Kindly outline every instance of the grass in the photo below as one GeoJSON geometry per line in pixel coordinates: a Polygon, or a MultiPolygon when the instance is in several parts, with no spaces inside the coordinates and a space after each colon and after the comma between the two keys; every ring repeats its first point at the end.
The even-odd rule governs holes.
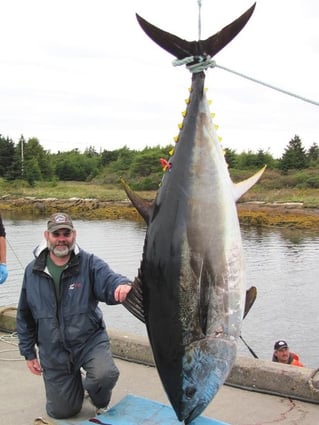
{"type": "MultiPolygon", "coordinates": [[[[116,185],[79,182],[41,182],[37,183],[33,186],[29,186],[25,181],[6,182],[0,179],[0,190],[2,195],[2,199],[19,198],[25,198],[29,197],[38,199],[55,198],[60,200],[73,198],[90,199],[94,199],[106,201],[122,201],[127,198],[125,192],[120,184],[116,185]]],[[[304,207],[309,208],[319,208],[319,189],[314,188],[292,187],[288,187],[288,180],[283,178],[273,171],[267,171],[259,182],[241,198],[240,202],[248,202],[257,201],[271,203],[303,203],[304,207]]],[[[150,199],[154,199],[156,192],[154,191],[138,192],[143,198],[150,199]]],[[[235,176],[234,181],[239,181],[253,174],[253,172],[246,172],[235,176]]]]}
{"type": "Polygon", "coordinates": [[[291,188],[273,189],[275,190],[257,189],[253,188],[241,198],[240,202],[255,202],[257,201],[271,203],[302,203],[305,208],[319,208],[319,189],[305,189],[291,188]]]}
{"type": "Polygon", "coordinates": [[[0,183],[0,189],[3,197],[10,198],[27,197],[31,197],[39,199],[51,198],[64,199],[76,198],[91,199],[102,199],[108,201],[120,201],[126,198],[123,188],[119,186],[103,185],[81,182],[76,182],[57,182],[53,183],[47,182],[41,182],[32,187],[23,182],[18,183],[0,183]]]}

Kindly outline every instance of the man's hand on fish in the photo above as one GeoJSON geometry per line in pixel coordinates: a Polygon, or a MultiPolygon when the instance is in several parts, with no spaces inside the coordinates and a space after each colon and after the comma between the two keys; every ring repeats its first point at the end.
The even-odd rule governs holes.
{"type": "Polygon", "coordinates": [[[128,294],[132,288],[133,287],[129,284],[124,284],[120,285],[116,288],[114,293],[114,297],[116,301],[121,303],[125,301],[128,294]]]}

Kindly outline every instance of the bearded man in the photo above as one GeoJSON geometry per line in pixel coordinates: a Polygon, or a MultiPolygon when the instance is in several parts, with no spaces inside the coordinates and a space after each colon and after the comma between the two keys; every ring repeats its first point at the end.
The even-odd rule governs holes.
{"type": "Polygon", "coordinates": [[[97,414],[104,412],[109,403],[112,391],[117,381],[119,373],[111,354],[109,338],[98,302],[104,302],[111,305],[122,303],[131,289],[131,283],[128,278],[114,272],[106,262],[96,256],[81,249],[76,242],[76,231],[69,215],[62,213],[55,213],[49,218],[44,235],[45,241],[34,250],[35,259],[27,265],[24,274],[17,315],[17,328],[20,352],[26,359],[27,366],[33,374],[43,376],[46,393],[46,411],[51,417],[59,419],[75,416],[81,410],[85,390],[97,410],[97,414]]]}

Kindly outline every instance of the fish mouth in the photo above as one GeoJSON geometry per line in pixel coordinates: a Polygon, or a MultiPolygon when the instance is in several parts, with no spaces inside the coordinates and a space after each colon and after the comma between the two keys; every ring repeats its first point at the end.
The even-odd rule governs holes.
{"type": "Polygon", "coordinates": [[[201,403],[195,407],[184,420],[184,424],[186,425],[191,424],[192,421],[200,415],[207,406],[205,403],[201,403]]]}

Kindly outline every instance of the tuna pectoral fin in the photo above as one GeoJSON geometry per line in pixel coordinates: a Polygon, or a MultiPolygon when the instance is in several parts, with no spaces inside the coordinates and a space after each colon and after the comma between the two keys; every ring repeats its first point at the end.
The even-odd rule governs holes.
{"type": "Polygon", "coordinates": [[[150,215],[150,211],[152,204],[152,202],[147,201],[142,198],[133,191],[129,186],[124,179],[121,178],[120,180],[128,197],[131,201],[133,205],[141,216],[142,216],[147,224],[148,224],[150,215]]]}
{"type": "Polygon", "coordinates": [[[136,277],[132,286],[132,288],[128,295],[123,303],[124,307],[138,319],[144,323],[145,323],[145,320],[143,304],[143,293],[141,284],[141,280],[137,277],[136,277]]]}
{"type": "Polygon", "coordinates": [[[257,291],[256,287],[253,286],[247,290],[246,293],[245,308],[243,318],[245,318],[255,301],[257,296],[257,291]]]}
{"type": "Polygon", "coordinates": [[[250,189],[260,178],[264,172],[267,166],[265,166],[255,174],[249,178],[241,182],[234,184],[233,185],[233,189],[234,197],[235,201],[236,201],[250,189]]]}

